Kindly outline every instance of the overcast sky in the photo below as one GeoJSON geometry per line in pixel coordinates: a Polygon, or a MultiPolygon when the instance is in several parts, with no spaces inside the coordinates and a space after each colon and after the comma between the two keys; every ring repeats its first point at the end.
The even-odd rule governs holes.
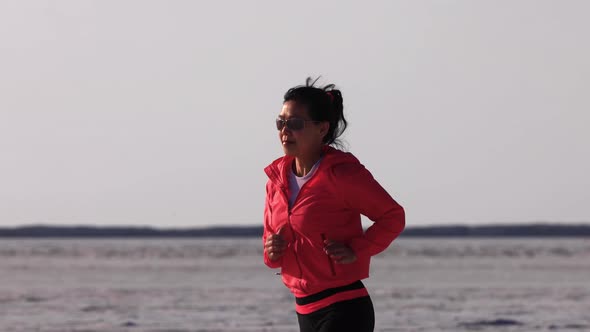
{"type": "Polygon", "coordinates": [[[143,225],[175,227],[261,223],[266,179],[263,168],[282,153],[273,121],[280,110],[284,91],[311,76],[322,75],[321,83],[334,83],[341,89],[350,126],[344,137],[349,151],[356,155],[398,202],[406,208],[408,225],[505,223],[537,221],[558,222],[590,222],[590,1],[152,1],[2,1],[0,10],[0,226],[39,224],[143,225]]]}

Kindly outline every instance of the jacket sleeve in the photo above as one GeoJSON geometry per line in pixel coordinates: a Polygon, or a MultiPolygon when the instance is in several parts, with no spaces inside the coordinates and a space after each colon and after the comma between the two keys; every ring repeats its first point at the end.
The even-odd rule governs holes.
{"type": "Polygon", "coordinates": [[[268,236],[270,236],[273,232],[270,226],[271,215],[271,211],[269,199],[270,187],[270,183],[267,183],[266,188],[266,195],[264,211],[264,215],[263,234],[262,238],[263,242],[263,258],[264,262],[268,267],[273,268],[277,268],[281,267],[282,263],[282,257],[274,261],[269,258],[264,250],[264,245],[268,236]]]}
{"type": "Polygon", "coordinates": [[[338,184],[339,191],[347,205],[352,209],[369,218],[374,223],[364,232],[363,236],[351,239],[348,244],[355,252],[358,256],[375,255],[385,250],[391,243],[403,230],[405,226],[405,214],[404,210],[385,190],[373,177],[371,173],[360,163],[338,165],[334,170],[335,180],[338,184]]]}

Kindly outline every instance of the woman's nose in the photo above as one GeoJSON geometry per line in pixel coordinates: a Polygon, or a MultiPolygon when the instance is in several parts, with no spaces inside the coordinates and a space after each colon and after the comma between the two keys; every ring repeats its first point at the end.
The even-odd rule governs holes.
{"type": "Polygon", "coordinates": [[[282,129],[280,131],[281,135],[290,134],[291,134],[291,132],[285,124],[282,129]]]}

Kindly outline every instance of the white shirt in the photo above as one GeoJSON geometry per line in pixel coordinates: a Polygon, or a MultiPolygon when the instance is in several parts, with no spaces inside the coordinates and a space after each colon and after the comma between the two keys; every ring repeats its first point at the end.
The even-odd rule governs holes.
{"type": "Polygon", "coordinates": [[[301,188],[313,175],[317,169],[319,165],[322,158],[320,158],[314,165],[307,175],[300,177],[296,175],[294,171],[291,171],[289,177],[289,186],[290,192],[289,203],[289,207],[292,207],[298,195],[301,188]]]}

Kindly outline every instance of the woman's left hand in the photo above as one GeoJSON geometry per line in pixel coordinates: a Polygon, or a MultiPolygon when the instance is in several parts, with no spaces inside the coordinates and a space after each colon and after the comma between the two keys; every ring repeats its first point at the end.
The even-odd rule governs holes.
{"type": "Polygon", "coordinates": [[[345,264],[352,263],[356,261],[357,257],[353,250],[348,246],[342,243],[336,242],[328,239],[324,241],[325,247],[324,245],[324,250],[329,257],[333,259],[336,263],[345,264]]]}

